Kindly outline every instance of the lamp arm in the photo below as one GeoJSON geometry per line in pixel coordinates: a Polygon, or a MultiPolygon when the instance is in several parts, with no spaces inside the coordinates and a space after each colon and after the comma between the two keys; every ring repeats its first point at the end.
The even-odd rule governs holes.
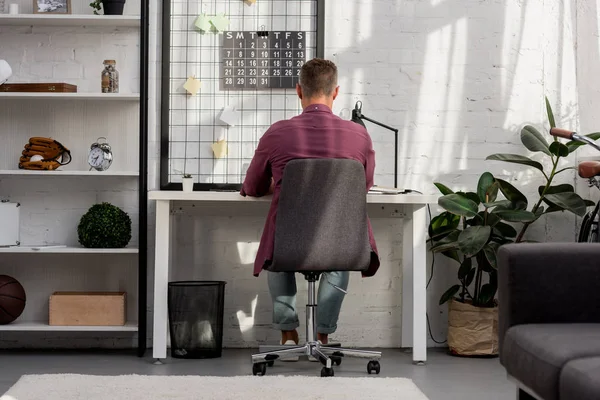
{"type": "Polygon", "coordinates": [[[368,121],[375,124],[392,131],[396,133],[398,133],[398,129],[393,128],[377,121],[371,119],[367,117],[363,114],[361,114],[360,118],[368,121]]]}
{"type": "Polygon", "coordinates": [[[399,151],[398,136],[398,129],[393,128],[377,121],[371,119],[367,117],[360,113],[360,118],[387,129],[393,131],[395,136],[394,145],[395,149],[394,160],[394,188],[398,188],[398,155],[399,151]]]}

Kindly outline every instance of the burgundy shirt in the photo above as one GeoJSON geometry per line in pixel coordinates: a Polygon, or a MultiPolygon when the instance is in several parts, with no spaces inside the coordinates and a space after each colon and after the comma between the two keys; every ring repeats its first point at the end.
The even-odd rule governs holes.
{"type": "MultiPolygon", "coordinates": [[[[357,160],[364,165],[367,191],[373,186],[375,162],[371,139],[365,127],[353,122],[344,120],[333,114],[328,105],[314,104],[305,108],[301,114],[288,120],[279,121],[272,125],[261,138],[247,172],[240,194],[246,196],[260,197],[268,193],[272,177],[274,182],[273,195],[254,265],[254,276],[258,276],[267,261],[272,261],[275,233],[275,223],[283,173],[287,162],[293,159],[308,158],[344,158],[357,160]]],[[[370,244],[373,251],[369,268],[361,274],[364,276],[373,276],[379,267],[379,259],[370,221],[367,219],[370,244]]]]}

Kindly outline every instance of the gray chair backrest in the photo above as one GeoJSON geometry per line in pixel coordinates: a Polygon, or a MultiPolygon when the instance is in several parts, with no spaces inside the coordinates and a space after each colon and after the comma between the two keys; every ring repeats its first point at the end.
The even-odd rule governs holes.
{"type": "Polygon", "coordinates": [[[267,270],[277,272],[363,271],[368,268],[371,256],[371,248],[368,234],[366,193],[367,194],[364,166],[356,160],[344,159],[297,159],[288,162],[284,171],[276,218],[276,225],[273,260],[267,270]]]}

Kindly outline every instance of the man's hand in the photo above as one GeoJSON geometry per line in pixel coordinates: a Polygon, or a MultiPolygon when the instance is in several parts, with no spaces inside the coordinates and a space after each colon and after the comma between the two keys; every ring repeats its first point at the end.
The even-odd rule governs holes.
{"type": "Polygon", "coordinates": [[[267,193],[268,195],[272,195],[274,191],[274,181],[272,177],[271,179],[271,183],[269,189],[267,193]]]}

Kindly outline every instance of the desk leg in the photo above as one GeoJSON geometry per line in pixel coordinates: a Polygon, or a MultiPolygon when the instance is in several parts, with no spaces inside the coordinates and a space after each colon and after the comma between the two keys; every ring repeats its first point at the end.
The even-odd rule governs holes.
{"type": "Polygon", "coordinates": [[[402,347],[413,347],[413,363],[425,363],[427,357],[426,292],[426,209],[424,205],[414,205],[412,212],[404,222],[403,272],[402,331],[402,347]]]}
{"type": "Polygon", "coordinates": [[[158,200],[156,203],[156,227],[154,279],[153,345],[153,359],[165,359],[167,350],[167,339],[168,317],[167,305],[168,287],[168,279],[170,255],[170,201],[166,200],[158,200]]]}

